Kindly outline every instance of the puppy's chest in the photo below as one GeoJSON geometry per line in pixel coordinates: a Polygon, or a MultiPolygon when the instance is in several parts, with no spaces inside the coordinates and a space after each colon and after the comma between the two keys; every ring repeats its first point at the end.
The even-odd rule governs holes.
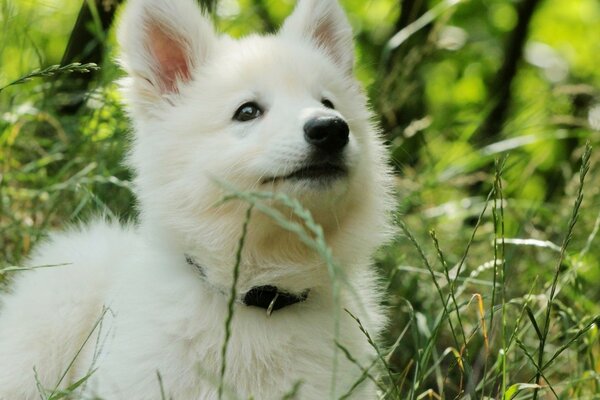
{"type": "MultiPolygon", "coordinates": [[[[243,314],[234,319],[225,354],[225,386],[243,398],[280,398],[290,391],[300,382],[310,382],[310,388],[304,389],[307,395],[302,398],[319,398],[314,396],[325,395],[329,389],[333,359],[333,338],[327,322],[323,321],[321,326],[301,320],[296,323],[288,321],[278,321],[275,313],[271,318],[260,320],[260,313],[251,324],[243,314]]],[[[115,338],[108,355],[100,367],[104,373],[100,386],[118,388],[118,398],[136,398],[146,392],[150,399],[158,384],[158,372],[166,392],[174,398],[195,398],[206,399],[215,398],[221,377],[225,336],[224,320],[217,323],[217,318],[211,323],[207,321],[203,328],[191,334],[190,329],[175,333],[168,327],[158,325],[135,329],[115,338]]],[[[109,392],[112,399],[116,392],[109,392]]]]}
{"type": "MultiPolygon", "coordinates": [[[[172,273],[163,278],[161,269],[151,270],[144,268],[143,272],[123,276],[121,286],[114,291],[110,306],[115,315],[105,322],[106,337],[94,379],[95,394],[112,399],[160,398],[159,374],[166,394],[175,399],[216,399],[225,355],[225,389],[230,388],[239,398],[280,399],[300,382],[311,382],[302,389],[300,398],[313,399],[330,397],[336,335],[334,310],[314,290],[304,301],[273,312],[270,318],[263,308],[235,304],[227,347],[224,353],[226,334],[225,322],[229,312],[226,298],[205,285],[198,277],[172,273]]],[[[371,348],[355,323],[340,309],[339,327],[337,340],[365,365],[369,365],[373,356],[371,348]]],[[[337,351],[338,372],[336,380],[341,395],[360,377],[361,371],[337,351]]]]}
{"type": "MultiPolygon", "coordinates": [[[[99,367],[98,384],[104,389],[109,388],[109,393],[99,392],[107,398],[153,398],[158,387],[159,373],[166,393],[177,399],[215,399],[221,376],[226,329],[227,303],[209,293],[190,295],[181,295],[167,307],[161,300],[162,309],[157,309],[150,296],[144,301],[117,313],[114,323],[113,336],[107,344],[107,352],[99,367]],[[142,392],[148,396],[139,397],[142,392]]],[[[229,388],[241,398],[281,398],[300,382],[310,382],[310,386],[302,389],[301,398],[326,398],[329,394],[332,376],[335,342],[333,313],[311,306],[308,299],[307,304],[295,305],[276,311],[269,318],[263,309],[239,305],[235,308],[225,357],[225,389],[229,388]]],[[[358,330],[341,322],[339,340],[358,359],[366,360],[372,357],[370,349],[358,330]]],[[[350,386],[361,372],[338,353],[338,381],[341,387],[350,386]]]]}

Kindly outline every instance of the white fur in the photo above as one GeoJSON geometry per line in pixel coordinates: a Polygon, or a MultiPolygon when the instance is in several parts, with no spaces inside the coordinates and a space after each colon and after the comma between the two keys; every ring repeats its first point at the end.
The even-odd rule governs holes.
{"type": "MultiPolygon", "coordinates": [[[[361,375],[359,368],[337,351],[337,375],[333,377],[336,319],[338,340],[364,366],[369,366],[376,355],[354,320],[342,310],[349,309],[376,338],[385,322],[379,303],[379,284],[370,266],[372,251],[390,236],[389,215],[392,205],[384,147],[371,124],[365,98],[351,74],[353,55],[350,26],[336,0],[302,0],[277,36],[250,36],[238,41],[215,34],[192,0],[129,0],[119,30],[123,66],[130,75],[123,88],[136,133],[128,161],[136,173],[135,186],[140,208],[139,226],[124,226],[104,221],[51,236],[28,262],[29,266],[69,263],[63,266],[20,272],[4,301],[0,321],[0,399],[38,399],[33,367],[43,388],[65,387],[96,369],[81,391],[86,396],[98,395],[108,399],[160,399],[159,372],[168,399],[216,399],[228,297],[214,288],[230,288],[236,251],[248,204],[239,201],[216,205],[227,192],[217,181],[227,182],[241,190],[271,190],[298,198],[321,225],[336,262],[344,271],[338,302],[334,301],[333,284],[323,259],[259,211],[253,211],[242,256],[238,289],[241,294],[255,286],[272,285],[296,294],[310,288],[308,300],[274,312],[269,318],[264,309],[235,304],[227,361],[225,398],[279,399],[301,380],[299,399],[321,399],[343,395],[361,375]],[[351,174],[325,187],[290,181],[262,184],[262,177],[285,175],[301,164],[309,149],[303,137],[303,123],[317,115],[335,115],[349,122],[350,141],[345,151],[351,174]],[[266,110],[260,119],[242,123],[231,120],[234,110],[249,99],[259,102],[266,110]],[[205,268],[206,280],[185,261],[184,254],[190,254],[205,268]],[[148,43],[149,31],[163,36],[158,40],[169,48],[148,43]],[[174,55],[179,57],[176,71],[163,63],[174,55]],[[335,111],[320,105],[323,96],[335,103],[335,111]],[[72,367],[68,365],[82,347],[72,367]]],[[[375,398],[374,386],[367,381],[354,392],[353,399],[375,398]]]]}

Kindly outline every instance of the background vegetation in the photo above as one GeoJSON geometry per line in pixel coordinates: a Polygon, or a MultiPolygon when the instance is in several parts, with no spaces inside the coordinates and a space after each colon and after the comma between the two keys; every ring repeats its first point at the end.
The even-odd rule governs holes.
{"type": "MultiPolygon", "coordinates": [[[[341,0],[356,30],[359,78],[366,85],[389,144],[397,175],[399,236],[395,242],[378,252],[377,263],[389,287],[387,302],[393,320],[383,339],[387,371],[379,380],[382,398],[539,398],[600,399],[600,348],[597,323],[600,317],[600,194],[599,151],[585,152],[586,141],[596,150],[600,144],[600,3],[596,0],[341,0]]],[[[98,212],[111,212],[123,219],[135,216],[129,184],[130,174],[121,162],[129,129],[114,82],[121,74],[114,64],[115,50],[111,23],[118,0],[78,1],[45,0],[0,0],[0,262],[6,267],[18,265],[46,232],[98,212]],[[86,73],[49,70],[20,85],[9,85],[34,70],[74,62],[96,62],[102,69],[86,73]]],[[[221,29],[237,37],[251,31],[274,31],[293,6],[292,0],[205,0],[221,29]]],[[[6,283],[9,270],[0,270],[0,280],[6,283]]]]}

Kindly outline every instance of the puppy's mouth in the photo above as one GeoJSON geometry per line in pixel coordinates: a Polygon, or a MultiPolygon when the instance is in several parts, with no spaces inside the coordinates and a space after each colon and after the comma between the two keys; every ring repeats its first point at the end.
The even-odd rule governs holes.
{"type": "Polygon", "coordinates": [[[340,163],[327,162],[327,163],[310,164],[302,167],[286,175],[265,178],[262,182],[263,184],[281,181],[306,181],[321,182],[323,183],[332,181],[346,177],[348,174],[348,168],[344,165],[340,163]]]}

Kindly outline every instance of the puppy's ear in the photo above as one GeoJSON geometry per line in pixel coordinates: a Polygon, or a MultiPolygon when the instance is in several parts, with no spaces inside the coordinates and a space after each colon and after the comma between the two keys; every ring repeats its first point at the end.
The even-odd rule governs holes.
{"type": "Polygon", "coordinates": [[[118,34],[118,40],[121,47],[121,63],[131,78],[126,87],[133,103],[149,106],[179,93],[180,89],[192,79],[194,70],[204,62],[216,38],[211,23],[202,13],[194,0],[129,0],[121,19],[118,34]]]}
{"type": "Polygon", "coordinates": [[[348,74],[352,73],[354,59],[353,38],[352,29],[344,12],[337,0],[299,0],[294,12],[287,18],[281,30],[282,35],[301,37],[310,40],[317,46],[325,50],[337,64],[345,70],[348,74]]]}

